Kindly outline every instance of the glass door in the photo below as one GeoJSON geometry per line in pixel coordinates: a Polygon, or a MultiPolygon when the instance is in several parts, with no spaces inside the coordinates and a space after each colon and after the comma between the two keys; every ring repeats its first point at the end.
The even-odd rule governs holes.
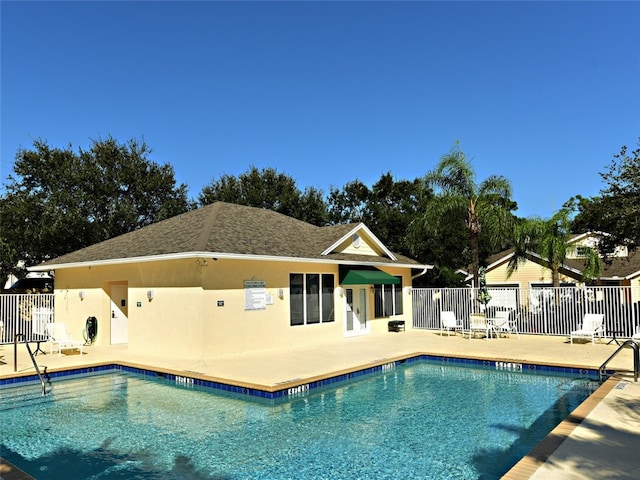
{"type": "Polygon", "coordinates": [[[368,309],[367,286],[357,286],[345,289],[346,302],[345,323],[345,335],[348,336],[360,335],[369,333],[368,316],[368,309]]]}

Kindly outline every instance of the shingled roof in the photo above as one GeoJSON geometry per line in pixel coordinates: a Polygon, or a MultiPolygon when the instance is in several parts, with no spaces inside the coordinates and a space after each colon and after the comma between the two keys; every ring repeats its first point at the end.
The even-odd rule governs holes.
{"type": "Polygon", "coordinates": [[[383,263],[422,266],[416,261],[398,254],[376,257],[331,252],[322,255],[330,247],[350,233],[367,228],[362,224],[353,224],[319,227],[269,210],[220,202],[209,205],[171,218],[53,259],[42,264],[38,267],[56,267],[87,263],[108,263],[145,258],[184,256],[203,254],[234,257],[282,257],[294,259],[319,259],[360,263],[383,263]]]}
{"type": "MultiPolygon", "coordinates": [[[[634,278],[640,274],[640,254],[636,251],[630,251],[628,256],[610,257],[603,260],[602,265],[602,270],[599,278],[602,280],[609,280],[623,278],[634,278]]],[[[567,258],[562,266],[563,272],[576,278],[581,278],[583,270],[585,266],[585,260],[581,258],[567,258]],[[574,275],[570,275],[573,271],[574,275]]],[[[514,252],[513,248],[490,257],[487,262],[490,268],[497,266],[509,260],[514,252]]],[[[533,252],[528,255],[530,260],[543,266],[547,266],[547,262],[541,257],[533,252]]]]}

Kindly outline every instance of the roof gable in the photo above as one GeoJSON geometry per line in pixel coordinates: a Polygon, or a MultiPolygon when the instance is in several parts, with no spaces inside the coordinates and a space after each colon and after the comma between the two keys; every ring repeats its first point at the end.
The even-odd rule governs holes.
{"type": "Polygon", "coordinates": [[[364,224],[360,223],[348,231],[335,242],[326,249],[322,254],[337,253],[343,253],[373,256],[383,256],[395,260],[396,258],[393,253],[388,250],[384,245],[364,224]]]}
{"type": "MultiPolygon", "coordinates": [[[[603,261],[600,279],[617,279],[622,278],[629,279],[640,276],[640,255],[636,252],[627,252],[626,249],[619,249],[617,255],[608,258],[603,261]]],[[[562,267],[565,274],[578,279],[582,277],[585,259],[578,254],[567,255],[567,257],[562,267]]],[[[577,246],[582,245],[592,248],[597,244],[597,238],[603,234],[591,232],[574,235],[569,242],[577,246]]],[[[487,271],[490,271],[502,265],[513,257],[514,251],[513,248],[492,256],[488,260],[487,271]]],[[[531,252],[527,254],[528,259],[546,268],[548,263],[539,255],[531,252]]]]}

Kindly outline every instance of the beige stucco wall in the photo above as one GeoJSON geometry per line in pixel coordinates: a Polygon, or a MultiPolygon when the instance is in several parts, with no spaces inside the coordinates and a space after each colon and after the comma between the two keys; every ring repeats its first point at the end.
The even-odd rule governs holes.
{"type": "MultiPolygon", "coordinates": [[[[98,319],[98,335],[96,345],[110,345],[111,290],[113,286],[127,286],[128,348],[131,352],[155,355],[177,355],[183,358],[204,358],[223,354],[344,339],[345,298],[335,294],[335,322],[290,327],[289,308],[289,273],[333,273],[338,286],[338,265],[315,263],[290,263],[270,261],[192,259],[59,269],[56,273],[56,296],[55,313],[57,322],[65,322],[70,333],[80,339],[87,317],[94,316],[98,319]],[[245,310],[245,295],[244,282],[248,280],[265,281],[266,293],[274,299],[264,310],[245,310]],[[147,299],[147,290],[154,290],[153,300],[147,299]],[[85,298],[80,298],[80,290],[85,298]]],[[[403,315],[390,319],[402,319],[411,324],[410,269],[390,268],[387,273],[403,276],[403,315]]],[[[387,333],[387,318],[377,319],[369,318],[370,334],[387,333]]],[[[374,317],[373,292],[369,289],[369,316],[374,317]]]]}
{"type": "MultiPolygon", "coordinates": [[[[522,288],[527,288],[534,284],[546,283],[551,285],[552,281],[552,275],[551,270],[531,261],[527,260],[519,265],[518,268],[509,278],[507,274],[508,262],[505,262],[499,266],[492,269],[486,273],[487,285],[509,285],[518,286],[522,288]]],[[[576,282],[576,280],[561,274],[560,277],[560,282],[576,282]]]]}

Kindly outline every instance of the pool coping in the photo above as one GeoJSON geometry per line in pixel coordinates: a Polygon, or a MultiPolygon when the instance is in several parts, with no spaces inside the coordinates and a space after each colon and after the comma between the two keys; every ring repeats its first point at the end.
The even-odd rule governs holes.
{"type": "Polygon", "coordinates": [[[502,480],[520,480],[529,479],[549,458],[571,434],[587,417],[591,412],[615,387],[620,382],[621,378],[614,374],[607,379],[604,383],[561,422],[543,439],[511,468],[508,472],[503,475],[502,480]]]}
{"type": "MultiPolygon", "coordinates": [[[[221,391],[273,400],[299,395],[311,390],[374,373],[390,371],[403,364],[424,361],[439,363],[445,365],[456,365],[491,368],[516,372],[526,372],[544,374],[578,375],[582,377],[599,376],[598,370],[578,366],[502,360],[489,360],[485,358],[436,355],[425,353],[414,353],[380,360],[341,370],[305,378],[298,378],[280,382],[274,385],[264,385],[212,376],[189,370],[178,370],[123,361],[108,361],[69,368],[56,368],[46,371],[46,375],[51,379],[74,375],[79,375],[104,371],[111,369],[119,369],[149,376],[159,376],[183,385],[197,385],[221,391]]],[[[14,375],[0,376],[0,387],[13,384],[39,381],[38,374],[30,372],[22,372],[14,375]]],[[[606,370],[607,377],[613,375],[615,370],[606,370]]]]}
{"type": "Polygon", "coordinates": [[[14,465],[4,459],[0,456],[0,478],[3,480],[37,480],[14,465]]]}

